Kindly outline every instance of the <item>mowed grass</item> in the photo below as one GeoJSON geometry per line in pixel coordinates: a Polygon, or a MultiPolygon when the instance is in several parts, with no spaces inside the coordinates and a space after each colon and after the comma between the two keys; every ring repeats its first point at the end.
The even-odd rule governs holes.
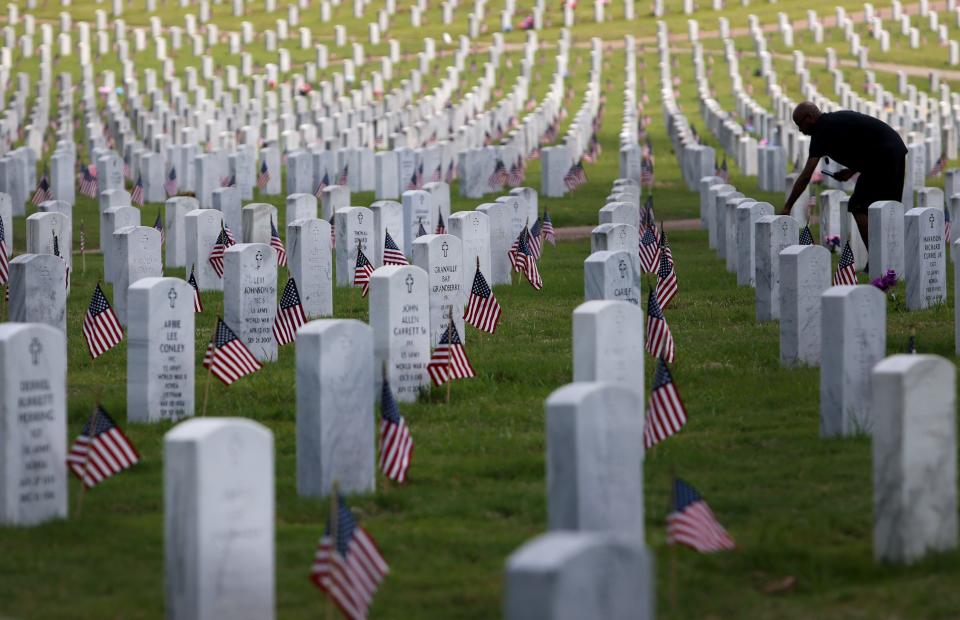
{"type": "MultiPolygon", "coordinates": [[[[644,467],[647,539],[656,556],[658,616],[669,618],[954,618],[960,608],[960,553],[941,554],[908,569],[873,564],[871,454],[868,438],[821,440],[818,436],[818,370],[781,370],[777,324],[755,324],[752,289],[739,287],[707,247],[705,232],[670,230],[682,291],[667,313],[677,343],[678,361],[671,370],[691,416],[686,429],[649,453],[644,467]],[[674,472],[696,485],[738,542],[738,551],[707,557],[665,546],[664,533],[670,478],[674,472]],[[784,594],[764,594],[766,588],[790,576],[797,586],[784,594]]],[[[468,350],[479,377],[453,385],[450,405],[444,403],[445,390],[435,390],[420,403],[401,407],[417,443],[410,483],[401,487],[379,480],[376,495],[349,498],[352,508],[380,544],[392,570],[373,603],[372,618],[488,619],[500,616],[504,562],[511,552],[546,528],[544,399],[572,378],[571,312],[583,298],[582,262],[590,252],[587,240],[546,247],[541,265],[546,288],[536,293],[524,282],[495,290],[506,314],[495,336],[468,330],[468,350]]],[[[70,519],[30,529],[0,529],[0,614],[16,618],[159,618],[164,617],[162,436],[171,425],[125,425],[125,343],[95,362],[89,359],[80,332],[81,320],[101,267],[100,256],[91,255],[84,271],[77,255],[69,308],[69,438],[72,442],[97,399],[119,420],[144,457],[142,463],[88,493],[77,515],[79,484],[70,481],[70,519]]],[[[698,216],[698,197],[684,188],[662,124],[653,19],[589,25],[590,3],[580,3],[566,107],[572,116],[580,105],[588,64],[588,37],[603,36],[605,51],[602,81],[607,99],[600,137],[605,154],[586,170],[591,181],[563,199],[540,198],[558,226],[594,224],[617,171],[617,142],[622,112],[623,52],[615,43],[626,31],[646,39],[638,71],[656,157],[655,213],[667,221],[698,216]]],[[[296,496],[294,349],[285,346],[278,362],[228,388],[213,381],[208,416],[245,416],[267,425],[275,434],[277,618],[313,618],[324,612],[324,597],[307,580],[312,554],[327,517],[327,503],[296,496]]],[[[888,352],[901,352],[914,332],[921,352],[954,358],[952,292],[947,306],[909,314],[892,298],[888,310],[888,352]]],[[[700,120],[688,44],[674,53],[681,106],[707,143],[716,144],[700,120]]],[[[826,16],[833,4],[794,2],[730,8],[731,26],[743,26],[750,11],[772,24],[781,9],[797,20],[813,7],[826,16]]],[[[422,48],[422,36],[440,36],[439,11],[432,10],[426,26],[416,33],[398,17],[392,35],[402,39],[405,53],[422,48]]],[[[74,249],[78,248],[79,222],[84,221],[89,247],[97,244],[97,207],[82,197],[74,210],[74,249]]],[[[367,319],[367,304],[354,289],[336,289],[335,316],[367,319]]],[[[206,313],[197,317],[196,342],[198,369],[221,296],[205,293],[206,313]]],[[[748,77],[757,65],[750,42],[742,38],[741,76],[753,82],[757,100],[770,107],[761,80],[748,77]]],[[[541,50],[531,91],[538,100],[554,67],[551,49],[541,50]]],[[[714,68],[716,95],[727,110],[734,108],[724,60],[718,55],[714,68]]],[[[782,195],[756,192],[755,180],[740,176],[730,158],[733,182],[746,194],[781,206],[782,195]]],[[[332,29],[304,10],[303,19],[319,40],[332,39],[332,29]]],[[[334,15],[355,36],[367,20],[354,20],[346,3],[334,15]]],[[[777,61],[780,80],[794,96],[798,89],[788,61],[777,61]]],[[[97,5],[83,0],[72,9],[77,19],[90,19],[97,5]]],[[[461,199],[453,185],[453,210],[471,209],[486,200],[461,199]]],[[[539,35],[546,42],[555,37],[561,13],[551,4],[551,28],[539,35]]],[[[686,33],[685,16],[672,14],[667,19],[672,34],[686,33]]],[[[227,5],[213,5],[214,21],[230,27],[227,5]]],[[[538,187],[539,161],[531,161],[526,183],[538,187]]],[[[822,92],[832,93],[832,76],[814,75],[822,92]]],[[[17,253],[23,252],[24,222],[15,223],[17,253]]],[[[461,81],[473,85],[482,70],[482,54],[476,71],[467,71],[461,81]]],[[[160,204],[143,209],[143,224],[151,225],[160,204]]],[[[160,66],[147,52],[137,56],[137,66],[160,66]]],[[[218,61],[238,62],[220,45],[213,52],[218,61]]],[[[858,86],[863,73],[845,66],[848,82],[858,86]]],[[[488,4],[487,25],[493,29],[499,3],[488,4]]],[[[254,50],[258,62],[271,62],[260,41],[254,50]]],[[[719,13],[699,12],[703,31],[719,13]]],[[[146,24],[146,14],[127,11],[132,24],[146,24]]],[[[258,30],[282,15],[254,17],[258,30]]],[[[373,194],[356,193],[352,204],[370,204],[373,194]]],[[[283,222],[283,197],[256,197],[277,205],[283,222]]],[[[177,65],[200,63],[183,49],[177,65]]],[[[206,377],[197,370],[198,410],[206,377]]],[[[506,70],[502,88],[508,89],[517,71],[506,70]]],[[[51,2],[40,14],[53,19],[58,8],[51,2]]],[[[465,30],[465,18],[448,28],[454,35],[465,30]]],[[[312,57],[310,52],[295,52],[295,65],[312,57]]],[[[520,43],[523,33],[511,33],[507,43],[520,43]]],[[[115,60],[104,57],[103,66],[118,69],[115,60]]],[[[75,62],[58,67],[78,74],[75,62]]],[[[798,34],[798,46],[808,47],[807,36],[798,34]]],[[[877,74],[889,89],[892,75],[877,74]]],[[[342,60],[348,48],[330,50],[342,60]]],[[[654,366],[647,358],[647,385],[654,366]]],[[[18,70],[36,69],[24,60],[18,70]]]]}

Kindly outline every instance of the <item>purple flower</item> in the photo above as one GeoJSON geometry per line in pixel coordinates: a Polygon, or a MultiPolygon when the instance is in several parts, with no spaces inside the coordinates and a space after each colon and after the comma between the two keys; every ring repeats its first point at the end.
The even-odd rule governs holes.
{"type": "Polygon", "coordinates": [[[882,277],[874,279],[871,283],[882,291],[886,292],[897,284],[897,273],[893,270],[887,270],[882,277]]]}
{"type": "Polygon", "coordinates": [[[840,243],[840,237],[836,235],[830,235],[825,237],[825,240],[831,252],[835,252],[838,247],[839,249],[840,243]]]}

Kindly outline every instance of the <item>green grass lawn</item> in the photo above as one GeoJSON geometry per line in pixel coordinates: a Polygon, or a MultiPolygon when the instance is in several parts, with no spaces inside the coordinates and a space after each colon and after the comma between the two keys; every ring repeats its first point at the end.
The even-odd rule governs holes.
{"type": "MultiPolygon", "coordinates": [[[[817,369],[781,370],[777,325],[755,323],[752,289],[739,287],[708,248],[704,230],[670,232],[682,290],[667,313],[678,347],[673,375],[691,416],[687,428],[646,455],[645,480],[647,538],[657,557],[658,616],[670,618],[954,618],[960,608],[960,552],[941,554],[908,569],[875,565],[872,559],[871,447],[868,438],[820,440],[817,369]],[[739,544],[736,552],[703,557],[683,549],[676,552],[676,605],[670,599],[672,552],[665,544],[664,520],[672,471],[696,485],[739,544]],[[797,579],[795,590],[779,595],[762,594],[767,585],[789,576],[797,579]]],[[[541,266],[545,287],[537,293],[524,283],[496,289],[506,314],[496,335],[469,334],[468,350],[478,378],[454,384],[449,407],[438,389],[416,405],[401,406],[417,444],[408,486],[399,487],[380,480],[376,495],[349,498],[362,523],[377,539],[392,569],[373,603],[372,618],[498,618],[505,560],[521,544],[544,531],[546,520],[543,401],[572,377],[571,312],[583,299],[582,263],[590,251],[586,239],[546,247],[541,266]]],[[[80,516],[74,511],[80,485],[71,480],[71,518],[30,529],[0,529],[0,615],[16,618],[163,618],[162,438],[170,424],[125,427],[144,458],[141,464],[88,493],[80,516]]],[[[593,5],[579,3],[566,105],[571,117],[580,105],[587,75],[589,36],[603,36],[606,103],[601,134],[603,157],[587,169],[589,183],[563,199],[541,199],[558,227],[593,224],[618,171],[617,150],[622,113],[623,49],[615,45],[626,32],[641,38],[639,76],[656,156],[656,213],[666,221],[698,216],[698,196],[685,190],[662,123],[654,21],[639,4],[636,22],[621,21],[622,5],[608,7],[614,19],[600,26],[589,23],[593,5]]],[[[323,612],[324,598],[306,579],[327,512],[326,502],[296,497],[294,349],[285,346],[278,362],[230,387],[213,382],[209,415],[250,417],[271,427],[276,439],[277,538],[277,617],[314,618],[323,612]]],[[[77,255],[69,308],[69,437],[72,442],[100,393],[105,408],[125,426],[125,343],[96,361],[89,360],[80,332],[82,317],[101,268],[100,256],[90,255],[84,272],[77,255]]],[[[888,311],[888,352],[901,352],[914,332],[919,350],[954,359],[952,296],[946,306],[909,314],[892,298],[888,311]]],[[[460,5],[454,25],[443,26],[436,6],[418,31],[398,14],[385,38],[399,37],[406,55],[422,48],[422,37],[465,33],[467,5],[460,5]]],[[[809,7],[831,15],[833,2],[732,5],[725,13],[734,28],[745,26],[749,12],[772,24],[779,10],[801,20],[809,7]]],[[[688,42],[675,51],[680,105],[708,144],[717,145],[700,120],[688,42]]],[[[205,293],[206,312],[197,318],[198,388],[204,385],[199,363],[213,326],[220,295],[205,293]]],[[[74,247],[83,221],[89,246],[97,245],[97,204],[82,197],[75,206],[74,247]]],[[[772,105],[760,80],[748,77],[758,65],[750,40],[740,37],[741,72],[763,105],[772,105]]],[[[336,289],[335,316],[367,319],[366,303],[355,290],[336,289]]],[[[301,11],[302,22],[331,47],[332,70],[350,49],[332,47],[332,27],[321,24],[315,7],[301,11]]],[[[552,48],[541,50],[530,94],[540,99],[555,67],[552,48]]],[[[713,66],[718,101],[730,111],[734,102],[722,54],[713,66]]],[[[372,16],[354,19],[346,2],[333,15],[360,42],[372,16]]],[[[732,182],[746,194],[780,206],[784,197],[763,192],[733,167],[732,182]]],[[[847,53],[830,29],[827,43],[815,47],[806,32],[796,34],[797,47],[820,57],[827,44],[847,53]]],[[[790,60],[775,60],[780,83],[795,97],[798,88],[790,60]]],[[[542,41],[552,42],[563,19],[558,4],[550,4],[542,41]]],[[[669,1],[666,20],[673,34],[687,33],[679,1],[669,1]]],[[[213,20],[226,30],[240,28],[223,3],[212,6],[213,20]]],[[[904,61],[937,66],[946,51],[932,44],[925,56],[904,56],[904,61]]],[[[92,19],[94,9],[109,7],[81,0],[70,9],[76,19],[92,19]]],[[[477,48],[478,68],[460,76],[465,93],[481,74],[485,52],[477,48]]],[[[170,0],[161,8],[166,23],[181,23],[184,10],[170,0]]],[[[508,89],[517,72],[519,49],[508,47],[515,69],[504,69],[501,88],[508,89]]],[[[810,66],[821,92],[832,93],[832,76],[810,66]]],[[[250,16],[260,33],[286,13],[250,16]]],[[[131,6],[124,17],[133,26],[145,27],[149,16],[131,6]]],[[[496,29],[502,1],[487,4],[486,27],[496,29]]],[[[471,209],[486,200],[461,199],[453,185],[453,210],[471,209]]],[[[369,49],[364,75],[373,70],[386,44],[369,49]]],[[[137,66],[160,68],[151,48],[136,57],[137,66]]],[[[223,42],[211,51],[219,62],[238,62],[223,42]]],[[[701,32],[713,30],[717,13],[700,10],[701,32]]],[[[56,19],[60,6],[51,2],[36,11],[42,20],[56,19]]],[[[275,61],[259,42],[249,50],[259,63],[275,61]]],[[[539,187],[539,161],[529,162],[527,184],[539,187]]],[[[864,72],[844,66],[847,81],[859,89],[864,72]]],[[[185,47],[176,58],[178,67],[200,64],[185,47]]],[[[16,252],[24,252],[24,221],[15,222],[16,252]]],[[[288,41],[296,66],[313,56],[288,41]]],[[[96,70],[120,69],[114,57],[104,57],[96,70]]],[[[143,224],[150,225],[161,205],[143,209],[143,224]]],[[[395,82],[416,63],[414,58],[395,68],[395,82]]],[[[36,61],[18,60],[15,70],[36,71],[36,61]]],[[[80,76],[75,57],[57,66],[80,76]]],[[[352,204],[368,205],[374,195],[358,192],[352,204]]],[[[785,52],[774,33],[767,34],[772,51],[785,52]]],[[[877,72],[877,80],[892,88],[894,75],[877,72]]],[[[504,37],[510,46],[523,42],[524,33],[504,37]]],[[[278,207],[283,222],[283,198],[266,198],[278,207]]],[[[888,20],[895,46],[904,43],[888,20]]],[[[926,79],[910,79],[926,90],[926,79]]],[[[165,274],[184,277],[182,268],[165,274]]],[[[861,5],[843,2],[850,12],[861,5]]]]}

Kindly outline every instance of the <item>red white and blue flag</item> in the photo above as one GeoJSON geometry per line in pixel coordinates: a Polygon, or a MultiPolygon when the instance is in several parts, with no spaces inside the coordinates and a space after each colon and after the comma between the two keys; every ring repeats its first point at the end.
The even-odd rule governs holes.
{"type": "Polygon", "coordinates": [[[385,376],[383,383],[381,397],[381,418],[379,442],[379,467],[386,477],[399,483],[404,483],[410,464],[413,447],[413,441],[404,418],[400,413],[399,407],[385,376]]]}
{"type": "Polygon", "coordinates": [[[687,412],[674,383],[672,376],[663,358],[658,358],[658,362],[648,406],[643,435],[645,450],[673,435],[680,431],[687,421],[687,412]]]}
{"type": "Polygon", "coordinates": [[[103,481],[131,467],[140,461],[140,456],[132,443],[119,428],[109,414],[98,405],[91,417],[84,425],[80,434],[70,448],[67,458],[67,464],[73,474],[81,480],[86,488],[91,488],[103,481]]]}
{"type": "Polygon", "coordinates": [[[646,337],[645,348],[653,357],[661,357],[669,363],[673,363],[675,359],[675,350],[673,337],[664,315],[657,301],[655,292],[651,289],[649,294],[646,324],[646,337]]]}
{"type": "Polygon", "coordinates": [[[296,337],[296,332],[307,320],[294,278],[290,276],[285,286],[278,308],[273,328],[273,332],[278,344],[282,346],[294,341],[296,337]]]}
{"type": "Polygon", "coordinates": [[[732,538],[718,521],[710,508],[693,486],[675,477],[671,500],[671,511],[667,518],[667,536],[668,544],[680,544],[691,548],[701,553],[710,553],[734,549],[736,545],[732,538]]]}

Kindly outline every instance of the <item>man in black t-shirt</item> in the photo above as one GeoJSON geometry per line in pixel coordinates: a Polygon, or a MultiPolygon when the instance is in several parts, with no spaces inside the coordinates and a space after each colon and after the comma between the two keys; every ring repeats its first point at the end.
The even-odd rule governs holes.
{"type": "Polygon", "coordinates": [[[860,175],[848,204],[848,210],[854,217],[864,244],[868,244],[868,207],[874,202],[884,200],[902,201],[906,147],[899,135],[887,124],[876,118],[848,110],[823,114],[813,102],[803,102],[797,105],[793,113],[793,120],[802,133],[811,137],[808,161],[794,184],[792,191],[781,214],[789,214],[795,202],[806,188],[821,157],[828,157],[847,167],[831,175],[841,182],[849,180],[856,172],[860,175]]]}

